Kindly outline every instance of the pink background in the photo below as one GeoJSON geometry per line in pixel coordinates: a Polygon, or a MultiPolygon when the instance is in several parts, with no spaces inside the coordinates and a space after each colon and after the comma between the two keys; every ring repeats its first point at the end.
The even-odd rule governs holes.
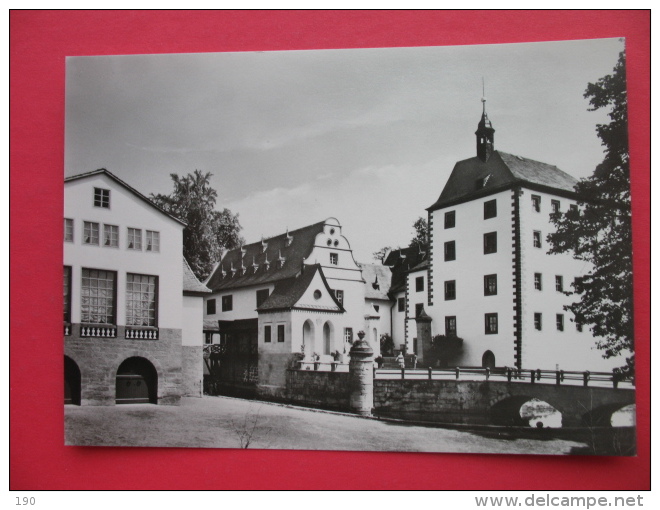
{"type": "Polygon", "coordinates": [[[650,13],[646,11],[315,11],[155,11],[11,11],[10,16],[10,194],[10,319],[10,489],[435,489],[650,489],[650,13]],[[65,56],[94,55],[481,44],[597,38],[627,37],[629,107],[634,235],[635,306],[638,371],[638,458],[622,458],[296,451],[63,447],[61,304],[62,205],[65,56]]]}

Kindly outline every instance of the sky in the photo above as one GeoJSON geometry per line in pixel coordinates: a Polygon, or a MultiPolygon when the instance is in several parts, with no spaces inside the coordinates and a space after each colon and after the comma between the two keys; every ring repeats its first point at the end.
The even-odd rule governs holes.
{"type": "Polygon", "coordinates": [[[358,261],[370,262],[374,252],[385,246],[406,246],[414,236],[412,225],[438,197],[456,161],[476,156],[475,135],[485,91],[487,113],[495,129],[495,149],[552,164],[577,178],[588,177],[604,156],[594,126],[608,121],[605,111],[591,112],[583,95],[588,83],[610,74],[625,43],[617,38],[580,41],[438,47],[81,57],[66,58],[65,176],[70,176],[104,167],[146,195],[172,192],[171,173],[183,175],[198,169],[213,174],[211,183],[218,193],[218,207],[237,213],[248,243],[334,217],[338,219],[358,261]]]}

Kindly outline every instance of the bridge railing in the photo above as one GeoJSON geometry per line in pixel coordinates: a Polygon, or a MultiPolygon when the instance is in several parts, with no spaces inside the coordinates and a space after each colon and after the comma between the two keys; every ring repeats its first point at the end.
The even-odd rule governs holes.
{"type": "Polygon", "coordinates": [[[560,385],[565,384],[589,386],[590,382],[599,386],[611,384],[614,388],[618,388],[621,384],[628,386],[634,386],[634,380],[626,376],[615,369],[611,372],[573,371],[532,369],[521,369],[505,367],[491,368],[465,366],[463,367],[444,368],[408,369],[404,368],[396,369],[374,369],[374,378],[382,379],[435,380],[445,379],[468,380],[505,380],[509,382],[526,382],[532,384],[551,384],[560,385]]]}
{"type": "Polygon", "coordinates": [[[297,366],[293,367],[298,370],[309,371],[315,371],[348,372],[348,363],[332,362],[308,361],[297,361],[297,366]]]}

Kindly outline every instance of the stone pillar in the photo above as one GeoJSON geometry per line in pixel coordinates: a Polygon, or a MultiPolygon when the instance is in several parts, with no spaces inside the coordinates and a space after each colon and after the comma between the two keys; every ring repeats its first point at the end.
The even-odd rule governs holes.
{"type": "Polygon", "coordinates": [[[415,317],[417,333],[417,344],[419,352],[416,353],[418,363],[432,361],[431,359],[430,353],[432,345],[432,337],[431,326],[432,318],[426,314],[423,308],[418,317],[415,317]]]}
{"type": "Polygon", "coordinates": [[[371,415],[373,406],[373,350],[364,338],[364,332],[358,333],[359,340],[355,341],[352,346],[350,352],[349,372],[350,380],[350,406],[353,411],[361,415],[371,415]]]}

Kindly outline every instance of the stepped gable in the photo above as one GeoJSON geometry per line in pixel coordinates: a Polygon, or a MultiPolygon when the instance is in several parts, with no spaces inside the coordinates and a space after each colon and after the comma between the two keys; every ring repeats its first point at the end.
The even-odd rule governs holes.
{"type": "MultiPolygon", "coordinates": [[[[260,312],[266,311],[285,310],[293,309],[304,294],[313,280],[317,272],[319,272],[325,286],[325,290],[332,299],[336,306],[329,307],[325,306],[318,306],[313,308],[320,310],[343,312],[344,308],[336,299],[335,295],[328,285],[322,270],[320,264],[314,264],[305,266],[303,271],[296,277],[285,280],[278,283],[271,294],[265,302],[256,309],[260,312]]],[[[305,308],[310,308],[310,305],[305,305],[305,308]]]]}
{"type": "Polygon", "coordinates": [[[212,291],[217,291],[271,283],[295,277],[299,273],[304,260],[312,251],[316,236],[323,231],[325,220],[318,223],[285,233],[231,250],[226,253],[206,283],[212,291]]]}
{"type": "Polygon", "coordinates": [[[457,162],[438,200],[426,210],[432,211],[491,194],[520,185],[541,191],[545,191],[570,197],[575,197],[574,185],[578,182],[575,178],[553,165],[494,150],[492,154],[485,162],[478,157],[471,158],[457,162]]]}
{"type": "Polygon", "coordinates": [[[390,289],[392,277],[392,271],[390,267],[380,264],[371,264],[357,263],[362,271],[362,279],[366,282],[365,291],[365,298],[388,300],[388,293],[390,289]]]}
{"type": "Polygon", "coordinates": [[[207,294],[212,291],[197,279],[185,258],[183,258],[183,291],[184,295],[192,295],[207,294]]]}

